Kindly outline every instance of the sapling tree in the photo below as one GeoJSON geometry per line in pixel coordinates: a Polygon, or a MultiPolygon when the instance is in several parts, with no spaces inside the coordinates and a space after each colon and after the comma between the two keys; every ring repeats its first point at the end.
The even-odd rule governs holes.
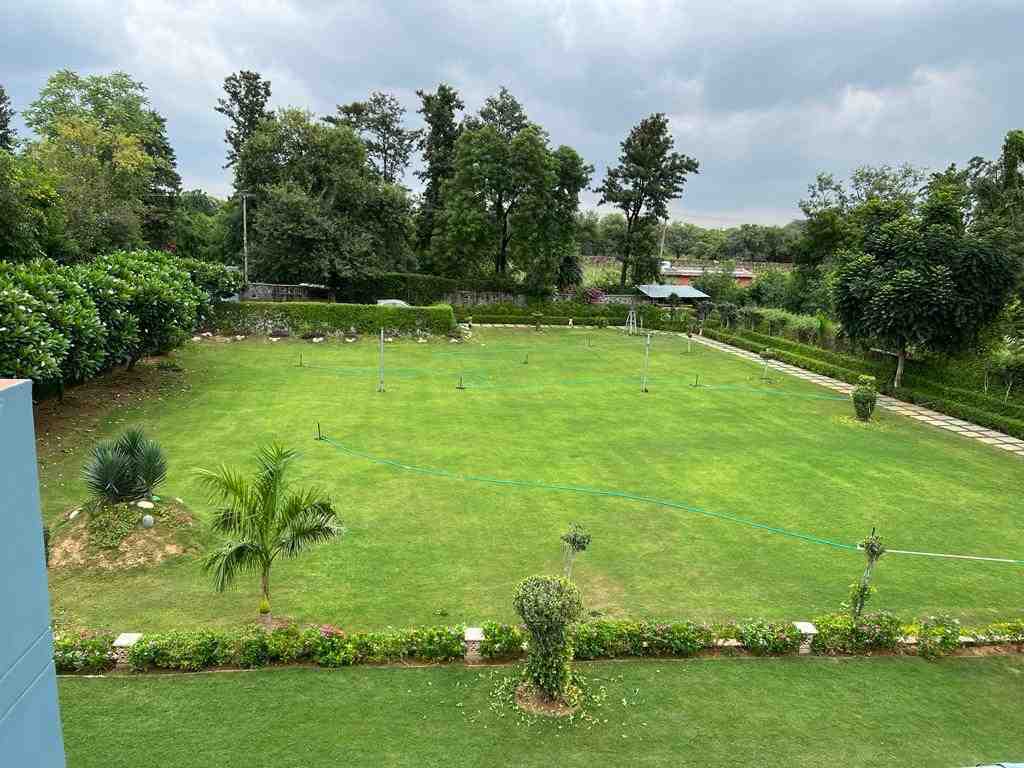
{"type": "Polygon", "coordinates": [[[854,622],[858,621],[868,600],[874,592],[874,587],[871,586],[871,580],[876,563],[886,551],[880,538],[872,528],[872,533],[861,543],[860,548],[865,554],[866,560],[866,566],[859,583],[852,585],[849,606],[852,618],[854,622]]]}
{"type": "Polygon", "coordinates": [[[273,563],[278,556],[294,557],[310,546],[331,539],[343,532],[330,499],[316,488],[291,489],[288,482],[289,468],[297,457],[296,451],[273,444],[261,448],[257,455],[259,469],[251,479],[223,464],[215,470],[198,470],[199,479],[206,486],[215,505],[211,526],[215,532],[225,536],[226,540],[207,554],[203,562],[204,571],[213,575],[217,592],[225,591],[241,573],[259,574],[261,594],[260,613],[266,623],[270,624],[270,576],[273,563]]]}
{"type": "Polygon", "coordinates": [[[562,544],[565,579],[571,580],[574,562],[577,556],[588,548],[593,538],[578,523],[572,523],[568,531],[560,537],[562,544]]]}
{"type": "Polygon", "coordinates": [[[857,418],[862,421],[870,421],[877,401],[877,393],[876,380],[874,376],[860,375],[858,379],[858,385],[850,392],[857,418]]]}
{"type": "Polygon", "coordinates": [[[581,617],[583,608],[580,592],[573,583],[564,578],[544,576],[531,576],[517,584],[513,600],[514,608],[523,621],[530,636],[526,669],[528,679],[544,697],[552,701],[567,703],[571,692],[571,665],[573,649],[570,633],[571,625],[581,617]]]}

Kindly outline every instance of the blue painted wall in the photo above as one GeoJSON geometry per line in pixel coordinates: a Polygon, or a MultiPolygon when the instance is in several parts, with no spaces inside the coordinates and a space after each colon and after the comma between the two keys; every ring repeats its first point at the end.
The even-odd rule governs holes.
{"type": "Polygon", "coordinates": [[[65,762],[52,652],[47,577],[44,559],[30,382],[0,380],[0,767],[64,768],[65,762]]]}

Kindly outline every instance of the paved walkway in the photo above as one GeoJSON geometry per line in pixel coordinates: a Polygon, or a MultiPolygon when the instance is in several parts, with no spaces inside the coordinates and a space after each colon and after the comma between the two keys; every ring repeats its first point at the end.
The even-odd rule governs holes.
{"type": "MultiPolygon", "coordinates": [[[[990,429],[917,405],[910,404],[886,395],[879,395],[878,402],[879,407],[992,446],[1024,459],[1024,440],[990,429]]],[[[848,395],[854,387],[850,384],[828,377],[773,359],[769,364],[770,368],[848,395]]],[[[759,354],[752,352],[705,337],[693,336],[694,340],[707,346],[759,363],[764,363],[759,354]]]]}

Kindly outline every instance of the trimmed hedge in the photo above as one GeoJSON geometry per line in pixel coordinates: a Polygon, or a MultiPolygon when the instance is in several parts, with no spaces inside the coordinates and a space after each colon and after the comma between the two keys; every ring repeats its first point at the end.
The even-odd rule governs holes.
{"type": "Polygon", "coordinates": [[[372,663],[387,663],[411,660],[438,662],[453,661],[464,657],[464,629],[460,627],[431,627],[348,634],[331,626],[300,628],[292,625],[267,632],[258,626],[231,631],[206,630],[145,635],[128,651],[128,663],[136,671],[157,669],[191,671],[220,667],[255,668],[277,663],[314,663],[327,668],[372,663]]]}
{"type": "MultiPolygon", "coordinates": [[[[134,671],[162,670],[195,671],[220,667],[245,668],[301,663],[330,667],[415,661],[436,663],[462,660],[465,653],[464,626],[438,626],[348,634],[332,626],[284,626],[268,632],[256,625],[233,630],[176,631],[145,635],[127,651],[127,661],[134,671]]],[[[791,623],[756,620],[712,626],[683,621],[661,622],[646,620],[595,620],[576,624],[571,633],[577,659],[600,659],[634,657],[687,657],[717,647],[717,640],[739,640],[748,651],[760,655],[795,653],[802,637],[791,623]]],[[[917,653],[930,659],[957,649],[961,632],[974,636],[980,643],[1024,645],[1024,619],[995,622],[983,627],[962,630],[959,623],[946,617],[931,617],[908,623],[884,612],[864,615],[855,625],[848,614],[830,614],[813,619],[818,630],[811,647],[816,654],[845,655],[898,650],[903,635],[918,636],[917,653]]],[[[117,658],[113,646],[114,635],[82,632],[55,634],[53,659],[59,674],[97,674],[113,669],[117,658]]],[[[486,621],[479,654],[487,660],[509,660],[523,657],[528,640],[522,626],[486,621]]]]}
{"type": "MultiPolygon", "coordinates": [[[[1021,409],[1014,404],[1004,404],[975,392],[969,399],[973,402],[985,402],[1000,410],[996,412],[951,398],[943,396],[942,392],[952,390],[936,385],[926,385],[921,388],[881,386],[880,391],[903,401],[924,406],[948,415],[1024,439],[1024,419],[1015,416],[1021,409]]],[[[761,337],[775,344],[775,359],[823,375],[856,385],[861,375],[878,375],[871,372],[872,367],[867,361],[858,369],[846,368],[826,362],[822,358],[838,359],[839,355],[775,337],[761,337]],[[798,347],[809,354],[823,353],[821,357],[812,357],[795,354],[786,350],[798,347]]],[[[750,331],[741,336],[706,328],[703,334],[711,338],[752,352],[761,352],[765,345],[759,340],[750,340],[750,331]]]]}
{"type": "Polygon", "coordinates": [[[223,302],[214,307],[209,320],[210,327],[222,333],[264,334],[286,331],[293,335],[312,333],[334,334],[347,332],[352,328],[361,333],[373,333],[383,329],[397,333],[428,332],[439,334],[449,333],[456,325],[451,305],[438,305],[427,307],[392,307],[373,305],[312,302],[244,302],[223,302]]]}

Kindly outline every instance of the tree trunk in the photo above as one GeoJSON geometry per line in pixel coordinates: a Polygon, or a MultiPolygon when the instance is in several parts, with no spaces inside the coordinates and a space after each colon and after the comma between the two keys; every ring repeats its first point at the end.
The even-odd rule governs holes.
{"type": "MultiPolygon", "coordinates": [[[[270,593],[269,582],[270,572],[269,567],[265,567],[261,573],[261,594],[262,596],[261,607],[264,600],[269,609],[270,605],[270,593]]],[[[269,630],[272,626],[272,612],[269,610],[265,613],[261,612],[260,619],[265,628],[269,630]]]]}
{"type": "Polygon", "coordinates": [[[894,387],[898,389],[901,385],[906,357],[906,347],[901,347],[897,355],[897,367],[894,382],[894,387]]]}
{"type": "Polygon", "coordinates": [[[628,262],[624,259],[622,263],[622,266],[620,278],[620,287],[623,288],[625,287],[628,266],[628,262]]]}
{"type": "Polygon", "coordinates": [[[1008,403],[1008,398],[1009,398],[1013,383],[1013,379],[1011,378],[1008,383],[1005,394],[1004,399],[1004,404],[1008,403]]]}

